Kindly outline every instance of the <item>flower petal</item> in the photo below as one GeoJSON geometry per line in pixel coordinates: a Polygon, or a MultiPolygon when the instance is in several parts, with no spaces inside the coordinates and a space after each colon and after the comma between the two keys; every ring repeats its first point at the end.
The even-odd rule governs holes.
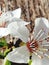
{"type": "Polygon", "coordinates": [[[39,40],[40,38],[40,40],[46,37],[48,36],[49,28],[49,23],[47,19],[45,18],[37,18],[35,21],[34,34],[34,38],[37,39],[39,40]],[[35,37],[36,37],[37,38],[35,38],[35,37]]]}
{"type": "Polygon", "coordinates": [[[10,30],[9,32],[8,28],[0,28],[0,38],[1,38],[8,35],[9,33],[10,35],[10,30]]]}
{"type": "MultiPolygon", "coordinates": [[[[20,26],[18,26],[17,22],[13,22],[9,24],[8,27],[10,31],[12,36],[20,38],[23,42],[27,42],[28,41],[29,33],[29,29],[28,31],[27,27],[23,26],[18,25],[20,26]]],[[[19,22],[18,21],[18,23],[19,23],[19,22]]]]}
{"type": "Polygon", "coordinates": [[[26,46],[23,46],[15,49],[6,56],[8,57],[6,57],[9,61],[17,63],[28,63],[29,56],[29,52],[26,46]]]}

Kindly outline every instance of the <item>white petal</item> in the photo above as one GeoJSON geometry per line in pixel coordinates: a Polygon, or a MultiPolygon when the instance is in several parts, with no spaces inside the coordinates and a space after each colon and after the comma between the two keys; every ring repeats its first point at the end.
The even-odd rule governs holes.
{"type": "Polygon", "coordinates": [[[22,19],[16,18],[12,18],[14,19],[10,19],[12,20],[7,23],[8,24],[12,22],[17,22],[18,26],[22,26],[30,24],[30,22],[23,21],[22,19]]]}
{"type": "Polygon", "coordinates": [[[34,33],[34,37],[36,37],[37,34],[38,36],[39,31],[42,30],[41,33],[42,33],[40,37],[39,36],[40,41],[41,39],[48,36],[49,28],[49,23],[47,19],[43,18],[37,18],[35,21],[34,33]],[[43,30],[43,34],[42,32],[43,30]]]}
{"type": "Polygon", "coordinates": [[[42,65],[41,59],[37,56],[33,54],[32,57],[32,61],[33,61],[31,65],[42,65]]]}
{"type": "Polygon", "coordinates": [[[29,56],[29,52],[26,46],[21,46],[23,47],[19,47],[15,49],[6,56],[8,57],[6,57],[9,61],[17,63],[28,63],[29,56]]]}
{"type": "Polygon", "coordinates": [[[15,34],[18,38],[19,37],[18,28],[19,28],[17,24],[17,22],[13,22],[9,24],[7,28],[10,30],[10,34],[13,36],[15,36],[15,34]]]}
{"type": "Polygon", "coordinates": [[[12,17],[11,12],[12,11],[8,11],[4,13],[0,16],[0,23],[9,21],[12,17]]]}
{"type": "Polygon", "coordinates": [[[18,24],[18,25],[22,26],[30,24],[30,22],[23,21],[22,19],[16,19],[16,21],[18,24]]]}
{"type": "Polygon", "coordinates": [[[8,11],[4,13],[0,16],[0,23],[10,21],[14,18],[20,18],[21,14],[21,8],[19,8],[13,11],[8,11]]]}
{"type": "Polygon", "coordinates": [[[21,14],[21,8],[19,8],[13,11],[12,12],[14,16],[14,17],[19,18],[20,18],[21,14]]]}
{"type": "Polygon", "coordinates": [[[9,32],[8,28],[0,28],[0,38],[1,38],[8,35],[9,33],[10,35],[10,30],[9,32]]]}
{"type": "Polygon", "coordinates": [[[27,27],[23,26],[18,25],[20,26],[18,26],[17,22],[13,22],[9,24],[8,27],[10,31],[12,36],[19,37],[23,42],[27,42],[28,41],[29,33],[29,29],[28,31],[27,27]]]}
{"type": "Polygon", "coordinates": [[[43,57],[45,58],[39,59],[41,58],[37,58],[39,57],[35,55],[32,56],[32,61],[33,61],[31,65],[49,65],[49,58],[43,57]]]}
{"type": "Polygon", "coordinates": [[[27,41],[28,43],[29,31],[25,26],[23,26],[19,28],[18,32],[19,32],[21,36],[19,36],[22,41],[26,43],[27,41]]]}

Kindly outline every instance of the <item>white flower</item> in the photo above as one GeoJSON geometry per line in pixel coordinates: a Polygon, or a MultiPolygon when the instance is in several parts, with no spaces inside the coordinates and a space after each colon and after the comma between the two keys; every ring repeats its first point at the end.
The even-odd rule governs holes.
{"type": "MultiPolygon", "coordinates": [[[[32,49],[33,53],[32,53],[32,61],[33,61],[32,65],[49,65],[49,59],[48,59],[49,57],[47,53],[48,53],[48,48],[47,49],[42,46],[42,44],[44,44],[44,42],[43,41],[46,41],[47,42],[47,40],[45,39],[46,38],[48,37],[48,33],[49,33],[49,23],[48,20],[44,18],[38,18],[35,21],[34,33],[33,33],[34,35],[33,36],[34,36],[34,41],[36,40],[38,42],[37,44],[38,44],[38,47],[37,46],[35,46],[36,44],[34,43],[35,45],[33,45],[33,42],[32,43],[30,43],[30,46],[32,46],[31,50],[32,49]],[[39,59],[42,58],[43,56],[46,56],[43,59],[39,59]],[[37,50],[36,50],[36,47],[37,47],[37,50]],[[37,57],[40,57],[40,58],[37,57]],[[43,43],[41,44],[41,43],[43,43]],[[42,42],[41,42],[42,41],[42,42]],[[34,49],[35,49],[35,50],[34,49]],[[48,57],[48,58],[47,58],[48,57]]],[[[27,46],[23,46],[15,49],[16,49],[9,53],[6,58],[8,59],[9,61],[11,61],[11,62],[15,62],[15,63],[28,63],[29,57],[30,55],[29,49],[27,48],[27,46]]],[[[29,36],[28,35],[27,33],[28,33],[28,30],[27,29],[25,29],[25,27],[24,26],[22,26],[23,28],[18,28],[21,27],[21,26],[18,26],[16,30],[16,27],[12,25],[12,23],[11,24],[9,24],[8,28],[10,28],[10,30],[12,31],[11,34],[15,36],[15,35],[18,35],[19,38],[22,39],[21,36],[26,38],[27,37],[27,40],[29,36]],[[18,31],[18,34],[17,34],[18,31]],[[11,27],[12,26],[12,28],[11,27]],[[24,30],[26,30],[24,31],[24,30]],[[22,35],[20,36],[20,35],[22,35]],[[11,26],[10,26],[11,25],[11,26]],[[12,30],[13,29],[13,30],[12,30]],[[24,29],[24,30],[23,30],[24,29]],[[27,31],[27,32],[26,32],[27,31]],[[16,33],[16,34],[15,33],[16,33]]],[[[27,43],[27,41],[25,41],[25,39],[22,40],[25,41],[27,43]]],[[[16,23],[16,22],[15,23],[16,23]]],[[[14,25],[15,25],[15,24],[14,25]]],[[[16,24],[17,25],[17,24],[16,24]]],[[[47,44],[47,43],[46,43],[47,44]]]]}
{"type": "Polygon", "coordinates": [[[4,13],[2,13],[2,15],[0,17],[0,23],[7,22],[13,19],[14,18],[20,18],[21,14],[21,8],[19,8],[13,11],[8,11],[4,13]]]}

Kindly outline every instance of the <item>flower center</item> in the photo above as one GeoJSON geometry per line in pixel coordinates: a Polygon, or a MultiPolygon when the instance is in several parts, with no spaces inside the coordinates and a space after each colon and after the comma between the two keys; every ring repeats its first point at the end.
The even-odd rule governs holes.
{"type": "Polygon", "coordinates": [[[34,42],[27,42],[27,48],[30,50],[28,51],[32,53],[37,50],[39,46],[37,41],[32,41],[34,42]]]}

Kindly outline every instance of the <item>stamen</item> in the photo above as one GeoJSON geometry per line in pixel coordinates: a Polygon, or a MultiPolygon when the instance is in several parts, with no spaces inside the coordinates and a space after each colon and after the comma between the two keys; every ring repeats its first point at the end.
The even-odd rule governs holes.
{"type": "Polygon", "coordinates": [[[42,31],[42,29],[41,29],[36,36],[35,38],[36,40],[42,31]]]}
{"type": "Polygon", "coordinates": [[[37,40],[39,40],[42,36],[44,33],[44,31],[38,38],[37,40]]]}
{"type": "Polygon", "coordinates": [[[47,39],[49,36],[45,37],[47,38],[42,38],[44,39],[37,41],[39,42],[43,42],[41,41],[47,40],[47,39]]]}
{"type": "Polygon", "coordinates": [[[45,51],[49,51],[49,49],[39,48],[39,50],[47,52],[45,51]]]}
{"type": "Polygon", "coordinates": [[[49,42],[47,42],[47,43],[42,45],[43,47],[47,46],[48,47],[49,46],[49,42]]]}
{"type": "Polygon", "coordinates": [[[49,59],[49,55],[45,53],[44,56],[48,57],[49,59]]]}
{"type": "Polygon", "coordinates": [[[39,57],[41,60],[42,58],[43,57],[36,52],[32,52],[39,57]]]}

